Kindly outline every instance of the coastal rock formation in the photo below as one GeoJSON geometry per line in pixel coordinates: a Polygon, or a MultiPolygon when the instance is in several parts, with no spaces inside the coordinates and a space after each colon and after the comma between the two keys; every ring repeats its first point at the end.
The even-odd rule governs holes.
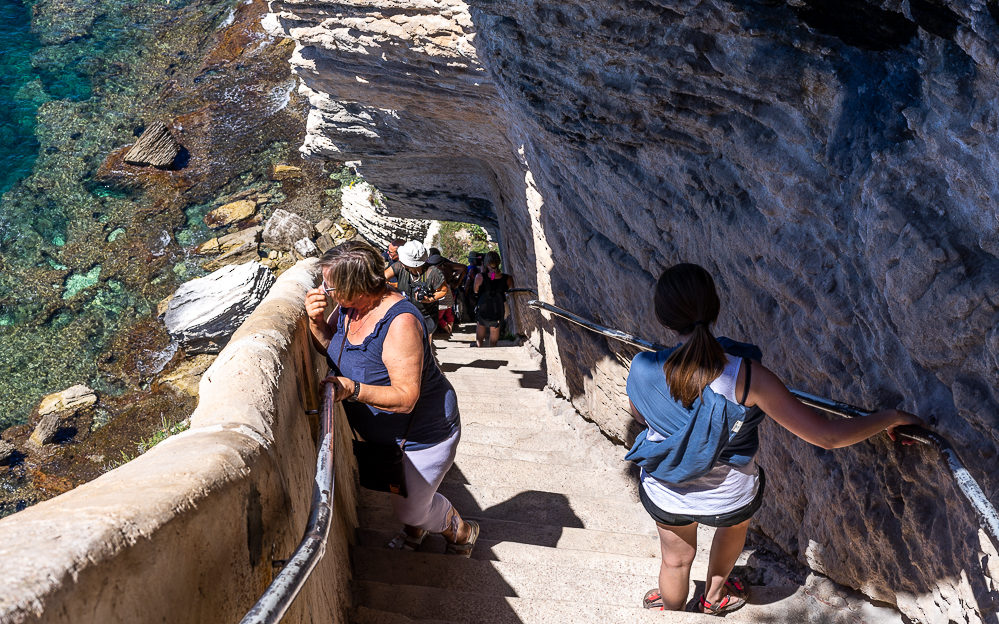
{"type": "Polygon", "coordinates": [[[95,404],[97,400],[96,392],[82,384],[77,384],[65,390],[45,396],[40,402],[38,408],[38,414],[42,416],[58,412],[74,411],[95,404]]]}
{"type": "Polygon", "coordinates": [[[209,212],[204,218],[205,223],[211,228],[216,229],[224,227],[252,217],[256,211],[256,202],[251,200],[240,200],[223,205],[209,212]]]}
{"type": "Polygon", "coordinates": [[[428,226],[427,221],[422,218],[400,218],[389,211],[378,191],[366,182],[361,182],[344,189],[342,193],[342,216],[351,225],[368,241],[380,248],[386,248],[390,241],[397,238],[408,240],[424,240],[428,226]]]}
{"type": "MultiPolygon", "coordinates": [[[[716,332],[761,344],[765,363],[793,387],[863,406],[904,407],[952,440],[990,499],[999,502],[999,476],[991,469],[999,450],[999,226],[994,203],[999,194],[999,51],[996,4],[955,0],[731,2],[722,0],[612,3],[598,0],[350,0],[329,5],[310,0],[274,0],[275,18],[298,43],[292,62],[312,107],[302,151],[314,157],[359,160],[358,171],[385,195],[378,215],[446,219],[498,226],[505,263],[520,285],[536,288],[542,298],[614,327],[664,342],[677,340],[657,327],[650,292],[661,269],[680,260],[698,262],[714,273],[724,304],[716,332]]],[[[767,469],[769,492],[755,529],[802,563],[922,621],[980,622],[999,607],[990,546],[980,540],[977,520],[934,453],[917,448],[897,449],[881,438],[837,451],[819,451],[771,424],[764,429],[759,462],[767,469]]],[[[630,349],[520,307],[518,325],[545,355],[550,384],[612,437],[628,443],[636,433],[623,391],[630,349]]]]}
{"type": "Polygon", "coordinates": [[[175,293],[168,306],[164,321],[171,337],[180,342],[188,354],[209,353],[218,353],[241,323],[245,320],[267,293],[275,278],[272,272],[258,262],[252,261],[244,264],[225,266],[204,277],[192,280],[182,285],[175,293]]]}
{"type": "Polygon", "coordinates": [[[264,244],[272,248],[287,251],[292,249],[295,243],[303,238],[311,238],[313,233],[312,225],[307,220],[300,216],[282,209],[277,209],[267,221],[262,232],[262,240],[264,244]]]}
{"type": "Polygon", "coordinates": [[[129,151],[124,155],[123,160],[128,164],[140,166],[153,166],[159,168],[168,168],[172,166],[183,148],[181,144],[174,138],[166,124],[158,121],[150,125],[141,135],[139,139],[129,151]]]}

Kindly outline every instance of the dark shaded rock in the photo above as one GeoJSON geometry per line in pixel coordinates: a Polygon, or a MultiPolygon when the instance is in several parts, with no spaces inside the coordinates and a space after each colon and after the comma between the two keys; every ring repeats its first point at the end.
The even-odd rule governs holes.
{"type": "Polygon", "coordinates": [[[334,247],[335,245],[334,239],[328,234],[322,234],[315,242],[317,248],[320,253],[321,254],[325,253],[334,247]]]}
{"type": "Polygon", "coordinates": [[[0,465],[4,465],[11,462],[16,450],[15,446],[6,440],[0,439],[0,465]]]}
{"type": "Polygon", "coordinates": [[[293,213],[278,208],[267,221],[262,234],[262,242],[272,248],[286,251],[290,251],[296,242],[304,238],[312,238],[313,228],[309,221],[293,213]]]}
{"type": "Polygon", "coordinates": [[[233,333],[265,296],[275,279],[273,273],[258,262],[254,261],[239,265],[223,267],[207,276],[187,282],[178,289],[169,304],[164,319],[167,329],[171,336],[181,344],[189,354],[206,353],[218,353],[227,342],[233,333]]]}
{"type": "Polygon", "coordinates": [[[153,166],[159,168],[170,168],[183,149],[182,145],[174,138],[169,129],[163,122],[153,122],[142,134],[139,139],[124,156],[123,160],[129,164],[139,166],[153,166]]]}

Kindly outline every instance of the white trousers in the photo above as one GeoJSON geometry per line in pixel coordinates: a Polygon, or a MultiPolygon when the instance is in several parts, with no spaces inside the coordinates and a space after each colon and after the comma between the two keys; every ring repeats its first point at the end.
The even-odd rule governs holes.
{"type": "Polygon", "coordinates": [[[422,528],[434,533],[439,533],[448,528],[446,522],[448,513],[452,507],[451,502],[437,491],[445,475],[453,464],[461,434],[460,424],[458,431],[450,437],[439,443],[426,449],[405,451],[404,466],[408,496],[404,498],[397,495],[391,495],[392,504],[396,518],[407,525],[422,528]]]}

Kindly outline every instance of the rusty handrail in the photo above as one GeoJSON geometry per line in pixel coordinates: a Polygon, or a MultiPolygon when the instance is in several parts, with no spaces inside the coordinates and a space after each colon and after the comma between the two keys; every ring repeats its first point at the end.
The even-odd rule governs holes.
{"type": "MultiPolygon", "coordinates": [[[[999,514],[964,465],[950,442],[935,432],[919,426],[908,425],[895,428],[897,435],[936,448],[947,465],[962,493],[975,509],[982,527],[995,547],[999,550],[999,514]]],[[[526,303],[530,307],[547,311],[589,330],[626,343],[643,350],[652,351],[660,350],[666,347],[624,332],[605,327],[553,304],[534,299],[526,303]]],[[[805,404],[829,413],[851,418],[871,415],[871,411],[848,404],[821,397],[798,390],[790,389],[791,394],[805,404]]]]}
{"type": "Polygon", "coordinates": [[[334,399],[334,384],[326,384],[321,411],[319,444],[309,521],[302,540],[290,558],[255,605],[242,619],[240,624],[275,624],[281,620],[299,593],[311,573],[324,554],[332,520],[332,509],[334,492],[333,429],[335,404],[334,399]]]}

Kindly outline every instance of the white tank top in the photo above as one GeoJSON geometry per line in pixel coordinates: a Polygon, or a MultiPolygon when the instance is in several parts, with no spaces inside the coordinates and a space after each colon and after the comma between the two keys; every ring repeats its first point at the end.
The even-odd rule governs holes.
{"type": "MultiPolygon", "coordinates": [[[[731,512],[746,506],[755,498],[758,488],[758,472],[754,457],[745,466],[737,468],[720,463],[700,477],[678,484],[668,484],[648,474],[643,468],[641,472],[641,484],[649,498],[657,507],[669,513],[691,515],[713,515],[731,512]]],[[[734,393],[742,358],[726,355],[727,362],[722,374],[709,384],[711,390],[734,403],[739,403],[734,393]]],[[[649,440],[656,441],[664,439],[659,433],[649,428],[646,435],[649,440]]]]}

